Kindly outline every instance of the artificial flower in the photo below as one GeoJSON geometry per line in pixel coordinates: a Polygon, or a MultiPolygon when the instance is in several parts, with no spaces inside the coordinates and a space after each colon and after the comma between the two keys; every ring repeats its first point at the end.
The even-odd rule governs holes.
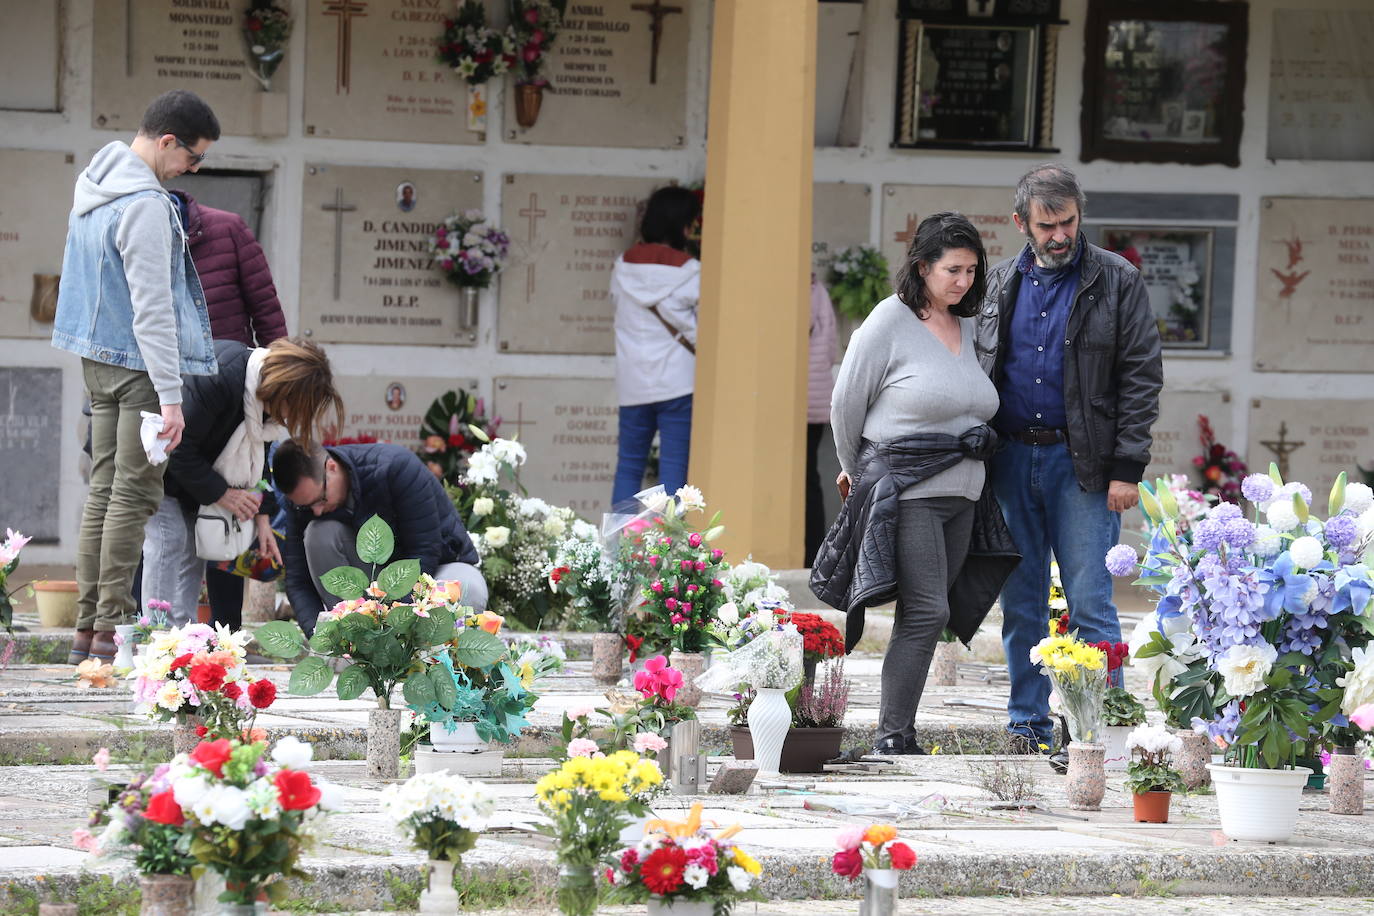
{"type": "Polygon", "coordinates": [[[277,772],[274,782],[278,790],[281,807],[286,811],[305,810],[314,806],[321,799],[321,791],[312,784],[309,774],[298,770],[282,769],[277,772]]]}
{"type": "Polygon", "coordinates": [[[250,684],[248,690],[249,701],[254,708],[261,709],[267,708],[274,702],[276,695],[276,685],[265,677],[250,684]]]}
{"type": "Polygon", "coordinates": [[[302,770],[313,760],[313,747],[309,744],[292,735],[288,735],[278,740],[271,752],[271,759],[289,769],[302,770]]]}
{"type": "Polygon", "coordinates": [[[185,820],[182,808],[176,799],[173,791],[169,790],[153,795],[149,800],[143,812],[143,817],[154,822],[178,827],[184,824],[185,820]]]}
{"type": "Polygon", "coordinates": [[[852,879],[862,873],[863,867],[862,854],[858,848],[841,850],[835,853],[832,860],[832,870],[835,874],[852,879]]]}
{"type": "Polygon", "coordinates": [[[1271,644],[1233,646],[1216,660],[1216,668],[1223,675],[1225,689],[1231,696],[1243,699],[1261,690],[1278,656],[1276,649],[1271,644]]]}
{"type": "Polygon", "coordinates": [[[216,778],[222,778],[224,764],[229,761],[232,751],[231,742],[227,739],[220,739],[212,741],[201,741],[191,753],[189,759],[212,773],[216,778]]]}
{"type": "Polygon", "coordinates": [[[890,857],[892,868],[899,870],[907,870],[913,867],[917,861],[917,857],[915,853],[906,843],[894,842],[887,847],[887,851],[890,857]]]}

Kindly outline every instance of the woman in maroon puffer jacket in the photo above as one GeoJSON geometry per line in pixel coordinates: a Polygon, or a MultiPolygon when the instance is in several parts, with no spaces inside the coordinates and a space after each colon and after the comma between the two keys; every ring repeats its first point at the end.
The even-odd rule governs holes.
{"type": "Polygon", "coordinates": [[[201,205],[184,191],[172,190],[172,194],[181,202],[192,257],[205,293],[213,339],[218,340],[235,340],[247,345],[264,347],[287,334],[284,316],[263,250],[242,218],[238,214],[201,205]]]}

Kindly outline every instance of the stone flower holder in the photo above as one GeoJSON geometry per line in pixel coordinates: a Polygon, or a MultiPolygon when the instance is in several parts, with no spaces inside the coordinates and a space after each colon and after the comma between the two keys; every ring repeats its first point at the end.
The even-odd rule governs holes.
{"type": "Polygon", "coordinates": [[[203,726],[203,720],[198,716],[186,714],[178,714],[174,722],[172,734],[173,754],[191,753],[202,739],[197,734],[197,729],[203,726]]]}
{"type": "Polygon", "coordinates": [[[1351,815],[1362,815],[1364,810],[1364,793],[1365,773],[1363,757],[1349,747],[1339,747],[1334,749],[1327,767],[1328,777],[1329,811],[1334,814],[1351,815]]]}
{"type": "Polygon", "coordinates": [[[1173,761],[1182,778],[1185,787],[1190,791],[1209,785],[1211,780],[1210,773],[1206,766],[1211,762],[1211,746],[1206,735],[1200,734],[1190,729],[1179,729],[1175,733],[1182,743],[1180,751],[1174,755],[1173,761]]]}
{"type": "Polygon", "coordinates": [[[139,877],[141,896],[140,916],[192,916],[193,911],[194,879],[188,875],[154,874],[144,874],[139,877]]]}
{"type": "Polygon", "coordinates": [[[625,645],[623,637],[616,633],[595,633],[592,638],[592,678],[599,683],[608,684],[617,683],[621,678],[625,645]]]}
{"type": "Polygon", "coordinates": [[[383,708],[370,709],[367,736],[367,767],[369,776],[381,779],[396,779],[399,774],[400,736],[400,723],[402,710],[383,708]]]}
{"type": "Polygon", "coordinates": [[[1101,745],[1091,745],[1074,742],[1069,745],[1069,766],[1066,778],[1069,807],[1076,810],[1100,810],[1100,805],[1105,793],[1105,748],[1101,745]]]}
{"type": "Polygon", "coordinates": [[[957,686],[957,659],[967,652],[959,642],[939,642],[936,646],[930,668],[928,683],[937,686],[957,686]]]}
{"type": "Polygon", "coordinates": [[[695,684],[695,680],[705,669],[705,654],[698,652],[691,653],[674,650],[669,657],[669,662],[672,667],[682,672],[683,684],[674,697],[675,702],[688,706],[695,707],[701,700],[703,690],[695,684]]]}

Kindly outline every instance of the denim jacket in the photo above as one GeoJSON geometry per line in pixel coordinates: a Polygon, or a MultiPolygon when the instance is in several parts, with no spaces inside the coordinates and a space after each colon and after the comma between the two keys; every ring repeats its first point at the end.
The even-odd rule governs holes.
{"type": "MultiPolygon", "coordinates": [[[[128,147],[115,143],[100,152],[77,186],[77,204],[70,216],[52,340],[54,346],[100,362],[148,372],[163,404],[180,403],[180,375],[214,375],[217,370],[205,297],[189,251],[188,241],[176,208],[162,189],[139,181],[136,190],[121,194],[137,164],[118,163],[93,181],[90,174],[103,157],[129,159],[128,147]],[[156,268],[150,277],[137,278],[135,288],[143,289],[151,305],[137,314],[119,238],[121,220],[132,205],[149,197],[163,200],[170,229],[169,271],[171,304],[170,315],[157,300],[167,296],[156,268]],[[92,189],[105,195],[104,203],[91,199],[92,189]],[[119,169],[123,169],[125,184],[120,184],[119,169]],[[169,345],[175,340],[175,356],[169,345]],[[176,392],[163,391],[173,385],[176,392]]],[[[124,242],[126,252],[133,246],[153,244],[143,238],[164,238],[159,230],[124,242]]]]}

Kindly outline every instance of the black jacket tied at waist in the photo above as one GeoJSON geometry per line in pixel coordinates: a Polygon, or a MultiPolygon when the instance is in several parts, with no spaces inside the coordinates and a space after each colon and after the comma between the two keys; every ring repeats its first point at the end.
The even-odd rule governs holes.
{"type": "MultiPolygon", "coordinates": [[[[862,636],[865,608],[894,600],[897,595],[897,542],[900,494],[909,487],[954,466],[966,458],[987,461],[995,450],[998,438],[991,428],[982,424],[956,436],[926,432],[882,443],[866,442],[860,452],[851,491],[818,552],[811,573],[810,586],[815,595],[831,607],[847,612],[846,651],[851,652],[862,636]]],[[[1021,558],[989,485],[985,485],[975,511],[968,557],[949,589],[950,628],[966,645],[978,630],[1006,580],[1021,558]]]]}

